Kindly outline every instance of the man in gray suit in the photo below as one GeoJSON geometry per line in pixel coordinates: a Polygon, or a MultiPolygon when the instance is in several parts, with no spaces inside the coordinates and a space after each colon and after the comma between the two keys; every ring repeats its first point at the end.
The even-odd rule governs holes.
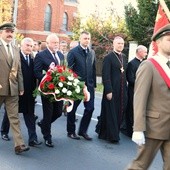
{"type": "Polygon", "coordinates": [[[14,35],[15,25],[12,23],[6,23],[2,25],[0,25],[0,77],[0,108],[3,103],[4,103],[6,108],[11,127],[13,134],[14,141],[15,151],[16,154],[20,154],[22,152],[27,151],[30,149],[24,143],[23,139],[21,134],[19,117],[18,112],[18,102],[19,96],[17,95],[23,95],[24,91],[23,82],[23,78],[21,70],[21,66],[19,49],[10,42],[13,40],[14,35]]]}
{"type": "Polygon", "coordinates": [[[127,170],[147,170],[151,164],[159,149],[162,155],[163,161],[163,170],[170,170],[170,70],[169,66],[170,60],[170,24],[169,24],[159,29],[152,37],[152,40],[155,41],[158,47],[158,53],[154,56],[145,61],[140,65],[136,75],[135,87],[134,100],[134,131],[132,136],[132,140],[139,145],[138,155],[133,161],[127,170]]]}

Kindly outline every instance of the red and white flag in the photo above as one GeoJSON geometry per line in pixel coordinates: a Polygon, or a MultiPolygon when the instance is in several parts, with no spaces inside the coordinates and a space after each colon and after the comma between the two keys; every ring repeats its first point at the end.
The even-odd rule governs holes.
{"type": "MultiPolygon", "coordinates": [[[[170,23],[170,22],[167,15],[164,10],[164,9],[160,3],[158,9],[158,10],[155,23],[154,30],[153,34],[156,32],[162,27],[170,23]]],[[[156,43],[153,41],[152,41],[150,45],[148,57],[150,57],[156,54],[158,51],[156,43]]],[[[166,5],[165,3],[164,5],[166,5]]],[[[167,9],[167,6],[166,7],[167,9]]]]}

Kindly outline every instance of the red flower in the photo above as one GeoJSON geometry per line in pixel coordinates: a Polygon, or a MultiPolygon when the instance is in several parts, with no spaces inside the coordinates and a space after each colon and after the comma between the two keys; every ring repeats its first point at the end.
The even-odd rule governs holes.
{"type": "Polygon", "coordinates": [[[63,72],[63,67],[58,65],[57,68],[58,72],[61,73],[63,72]]]}
{"type": "Polygon", "coordinates": [[[73,73],[73,71],[71,69],[67,70],[71,73],[73,73]]]}
{"type": "Polygon", "coordinates": [[[40,83],[40,88],[43,89],[44,87],[44,83],[40,83]]]}
{"type": "Polygon", "coordinates": [[[53,87],[55,87],[53,83],[50,83],[48,86],[48,88],[51,90],[55,88],[53,87]]]}
{"type": "Polygon", "coordinates": [[[63,82],[67,79],[63,76],[60,76],[59,79],[62,83],[63,82]]]}
{"type": "Polygon", "coordinates": [[[50,76],[52,73],[52,72],[48,70],[46,73],[46,74],[50,76]]]}
{"type": "Polygon", "coordinates": [[[73,76],[76,78],[79,76],[75,73],[73,73],[73,76]]]}
{"type": "Polygon", "coordinates": [[[46,81],[49,82],[52,80],[52,76],[48,75],[47,74],[46,81]]]}

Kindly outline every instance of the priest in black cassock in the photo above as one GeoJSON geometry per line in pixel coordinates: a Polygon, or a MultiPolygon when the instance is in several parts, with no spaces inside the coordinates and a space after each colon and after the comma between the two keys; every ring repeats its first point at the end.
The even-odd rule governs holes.
{"type": "Polygon", "coordinates": [[[126,115],[126,132],[127,136],[131,137],[132,136],[133,128],[133,99],[134,91],[134,87],[136,76],[136,72],[141,62],[143,61],[147,54],[147,48],[145,46],[141,45],[139,45],[136,50],[136,57],[129,62],[127,68],[126,73],[128,85],[128,101],[126,115]]]}
{"type": "Polygon", "coordinates": [[[96,131],[98,134],[98,138],[106,140],[115,143],[119,142],[120,139],[119,134],[120,130],[120,126],[122,122],[123,116],[125,112],[126,108],[127,100],[127,92],[126,71],[126,57],[122,52],[124,48],[124,40],[121,36],[116,36],[113,41],[113,51],[110,53],[104,58],[102,72],[102,79],[104,87],[102,102],[101,109],[101,113],[99,117],[98,118],[98,122],[96,126],[96,131]]]}

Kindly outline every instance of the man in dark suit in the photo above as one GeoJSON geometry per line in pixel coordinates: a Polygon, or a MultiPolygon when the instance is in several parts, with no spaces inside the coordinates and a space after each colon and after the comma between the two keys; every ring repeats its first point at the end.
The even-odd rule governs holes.
{"type": "MultiPolygon", "coordinates": [[[[63,63],[64,59],[64,57],[62,53],[58,51],[59,47],[59,39],[56,34],[50,34],[46,39],[46,41],[47,49],[44,50],[38,53],[37,54],[34,61],[34,72],[36,77],[40,82],[44,76],[44,75],[43,71],[47,71],[48,70],[50,65],[52,62],[56,64],[54,65],[60,65],[63,63]]],[[[45,141],[45,145],[49,147],[53,147],[54,146],[52,140],[51,129],[51,125],[56,119],[62,115],[62,113],[63,101],[60,101],[50,102],[48,98],[43,96],[41,96],[43,111],[43,118],[38,124],[40,127],[45,141]]]]}
{"type": "Polygon", "coordinates": [[[19,97],[19,112],[23,114],[25,122],[26,125],[28,130],[29,140],[28,139],[29,146],[36,146],[41,144],[42,143],[38,141],[36,132],[35,119],[34,111],[35,109],[35,97],[33,97],[33,91],[35,90],[36,86],[36,79],[34,75],[34,63],[32,54],[33,44],[33,40],[30,38],[24,38],[21,42],[21,49],[20,53],[21,61],[21,67],[23,76],[24,84],[24,95],[19,97]]]}
{"type": "Polygon", "coordinates": [[[80,36],[80,44],[71,50],[69,52],[67,58],[68,62],[68,66],[80,77],[82,81],[84,81],[87,88],[90,93],[90,99],[88,102],[84,102],[84,107],[85,107],[83,116],[80,123],[78,137],[75,131],[76,130],[75,121],[75,113],[77,109],[77,108],[81,102],[81,100],[74,101],[74,103],[72,111],[67,114],[67,127],[68,137],[79,140],[80,139],[79,135],[83,137],[87,140],[92,140],[92,139],[87,133],[87,132],[94,109],[94,92],[96,85],[96,74],[95,61],[95,57],[94,57],[89,49],[90,42],[91,38],[91,36],[89,32],[83,31],[80,36]]]}
{"type": "Polygon", "coordinates": [[[23,79],[20,60],[19,49],[11,43],[14,36],[15,25],[12,23],[6,23],[0,26],[0,80],[0,106],[4,103],[6,108],[10,123],[13,134],[15,148],[15,152],[16,154],[20,154],[22,152],[27,151],[30,149],[24,143],[21,133],[20,126],[18,111],[18,103],[19,95],[23,95],[24,93],[23,79]]]}
{"type": "Polygon", "coordinates": [[[126,135],[130,137],[132,136],[133,128],[133,99],[134,91],[134,87],[136,76],[136,72],[140,64],[146,56],[147,54],[147,48],[145,46],[141,45],[139,45],[136,50],[136,57],[129,62],[127,66],[126,74],[128,85],[128,101],[126,115],[126,135]]]}

